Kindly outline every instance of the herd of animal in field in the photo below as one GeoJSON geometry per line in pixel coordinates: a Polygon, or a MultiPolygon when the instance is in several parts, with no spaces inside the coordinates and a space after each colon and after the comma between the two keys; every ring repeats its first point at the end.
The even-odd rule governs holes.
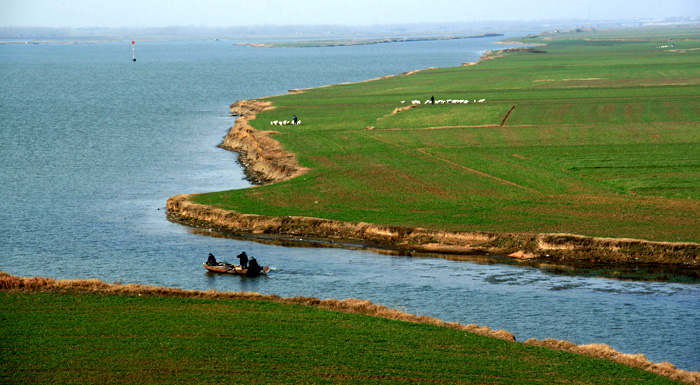
{"type": "MultiPolygon", "coordinates": [[[[450,99],[444,100],[440,99],[442,100],[434,100],[434,104],[465,104],[472,103],[468,100],[458,99],[450,99]]],[[[410,102],[414,105],[420,105],[422,101],[418,100],[413,100],[410,102]]],[[[486,99],[480,99],[478,100],[473,100],[473,103],[478,103],[482,103],[486,101],[486,99]]],[[[429,99],[430,100],[426,100],[424,104],[429,104],[433,103],[433,101],[429,99]]],[[[401,104],[405,104],[407,102],[405,101],[401,101],[401,104]]]]}
{"type": "Polygon", "coordinates": [[[297,120],[295,123],[292,119],[292,121],[285,120],[281,121],[277,120],[271,121],[270,125],[301,125],[301,120],[297,120]]]}
{"type": "MultiPolygon", "coordinates": [[[[428,99],[430,100],[426,100],[424,104],[467,104],[472,103],[468,100],[458,99],[434,100],[428,99]]],[[[270,122],[271,125],[301,125],[301,120],[291,121],[285,120],[275,120],[270,122]]],[[[484,103],[487,99],[480,99],[478,100],[474,99],[473,103],[484,103]]],[[[410,102],[414,105],[420,105],[422,101],[418,100],[413,100],[410,102]]],[[[404,104],[407,102],[403,99],[400,104],[404,104]]]]}

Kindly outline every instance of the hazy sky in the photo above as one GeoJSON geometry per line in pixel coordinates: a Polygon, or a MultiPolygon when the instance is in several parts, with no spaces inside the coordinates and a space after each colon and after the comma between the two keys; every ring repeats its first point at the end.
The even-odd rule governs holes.
{"type": "Polygon", "coordinates": [[[596,20],[627,20],[645,18],[700,17],[700,0],[454,0],[244,0],[24,0],[0,0],[0,26],[95,27],[155,27],[175,25],[221,27],[270,24],[283,25],[316,24],[370,25],[381,24],[399,24],[429,22],[460,22],[502,20],[542,20],[561,19],[596,20]]]}

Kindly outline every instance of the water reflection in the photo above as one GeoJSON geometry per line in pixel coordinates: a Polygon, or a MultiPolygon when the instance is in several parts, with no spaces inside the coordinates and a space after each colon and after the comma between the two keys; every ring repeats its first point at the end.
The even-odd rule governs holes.
{"type": "Polygon", "coordinates": [[[443,254],[398,250],[355,242],[308,238],[295,238],[269,234],[263,235],[239,234],[219,232],[212,229],[193,228],[191,233],[217,238],[225,238],[246,241],[252,241],[263,244],[285,247],[302,248],[339,248],[353,250],[365,250],[384,255],[420,258],[439,258],[454,261],[472,262],[483,265],[501,264],[515,266],[534,267],[548,274],[567,276],[596,277],[635,281],[649,281],[683,283],[700,283],[700,268],[654,264],[641,264],[629,265],[609,263],[574,261],[565,263],[533,259],[518,259],[509,257],[488,255],[443,254]]]}

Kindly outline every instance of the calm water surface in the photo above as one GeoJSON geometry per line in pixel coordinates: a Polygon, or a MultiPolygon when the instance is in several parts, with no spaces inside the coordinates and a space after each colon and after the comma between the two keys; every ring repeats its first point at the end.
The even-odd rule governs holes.
{"type": "Polygon", "coordinates": [[[19,276],[47,276],[60,279],[92,278],[194,289],[210,289],[325,298],[362,298],[413,313],[430,315],[444,320],[478,324],[513,332],[520,341],[533,337],[565,339],[579,344],[605,343],[623,352],[644,354],[653,361],[669,361],[683,369],[700,370],[700,284],[643,282],[553,275],[531,267],[385,255],[367,250],[287,247],[209,236],[166,220],[164,206],[169,195],[249,187],[233,153],[216,148],[234,121],[228,114],[228,105],[237,100],[280,94],[292,89],[363,80],[434,66],[453,66],[478,59],[485,50],[505,48],[493,45],[494,38],[315,49],[263,49],[235,46],[230,42],[137,42],[137,62],[131,62],[131,42],[75,45],[0,45],[0,198],[0,269],[19,276]],[[242,249],[273,268],[271,275],[254,279],[207,275],[200,264],[209,252],[231,262],[242,249]]]}

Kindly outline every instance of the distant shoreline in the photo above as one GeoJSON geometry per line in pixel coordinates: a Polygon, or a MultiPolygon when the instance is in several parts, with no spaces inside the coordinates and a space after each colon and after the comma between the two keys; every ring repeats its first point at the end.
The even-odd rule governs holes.
{"type": "Polygon", "coordinates": [[[236,43],[235,45],[247,46],[261,48],[299,48],[349,46],[394,43],[428,41],[451,40],[479,38],[504,36],[503,34],[497,33],[488,33],[480,35],[460,36],[426,37],[404,38],[386,38],[364,39],[345,39],[323,40],[310,40],[286,42],[254,43],[236,43]]]}

